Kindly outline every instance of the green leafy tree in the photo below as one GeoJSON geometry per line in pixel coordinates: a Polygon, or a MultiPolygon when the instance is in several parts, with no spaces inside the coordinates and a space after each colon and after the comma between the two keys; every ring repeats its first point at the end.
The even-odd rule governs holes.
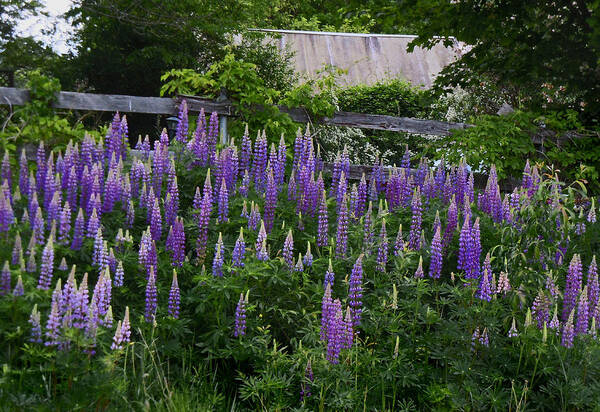
{"type": "Polygon", "coordinates": [[[398,3],[397,16],[401,21],[412,21],[419,37],[411,46],[430,47],[438,43],[451,45],[458,41],[469,45],[461,59],[445,68],[438,80],[438,85],[472,87],[484,82],[493,83],[502,89],[510,89],[514,98],[513,103],[523,107],[570,108],[579,110],[588,124],[600,114],[600,73],[598,66],[600,55],[600,1],[540,0],[526,2],[513,0],[499,1],[404,0],[398,3]]]}
{"type": "Polygon", "coordinates": [[[36,0],[0,0],[0,50],[2,50],[5,43],[9,41],[15,37],[15,31],[18,21],[28,14],[37,15],[41,6],[40,2],[36,0]]]}
{"type": "Polygon", "coordinates": [[[223,56],[222,47],[229,42],[227,37],[256,22],[261,12],[260,0],[248,3],[237,0],[203,1],[183,0],[165,2],[153,0],[136,1],[132,0],[80,0],[75,2],[68,14],[78,28],[75,34],[77,45],[77,54],[72,61],[89,87],[101,92],[143,95],[157,95],[160,88],[160,76],[168,69],[186,67],[205,71],[212,62],[223,56]]]}

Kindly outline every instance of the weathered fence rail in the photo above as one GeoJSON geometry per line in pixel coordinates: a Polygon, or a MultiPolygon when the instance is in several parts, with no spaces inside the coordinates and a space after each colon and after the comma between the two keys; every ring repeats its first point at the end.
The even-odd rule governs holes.
{"type": "MultiPolygon", "coordinates": [[[[143,97],[137,96],[96,94],[69,92],[59,92],[52,106],[59,109],[138,113],[177,115],[179,104],[184,97],[188,104],[188,109],[192,112],[199,112],[203,107],[206,112],[216,112],[220,115],[229,116],[235,116],[234,107],[228,102],[223,102],[192,96],[180,96],[176,98],[143,97]]],[[[443,136],[449,135],[453,129],[463,129],[470,126],[466,124],[402,117],[345,112],[337,112],[331,117],[326,117],[317,119],[311,118],[306,110],[299,108],[289,108],[282,106],[278,106],[280,111],[288,114],[294,121],[302,123],[313,122],[334,126],[343,126],[377,130],[382,130],[443,136]]],[[[7,105],[23,105],[30,101],[29,92],[25,89],[5,87],[0,87],[0,104],[7,105]]]]}

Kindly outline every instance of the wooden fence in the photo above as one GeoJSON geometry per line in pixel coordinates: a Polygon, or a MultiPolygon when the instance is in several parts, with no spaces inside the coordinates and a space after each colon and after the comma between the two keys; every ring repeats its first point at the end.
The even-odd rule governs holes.
{"type": "MultiPolygon", "coordinates": [[[[216,112],[221,116],[235,116],[235,110],[230,102],[223,102],[192,96],[179,96],[175,98],[144,97],[136,96],[96,94],[69,92],[59,92],[52,106],[59,109],[137,113],[177,115],[179,105],[182,99],[187,100],[189,112],[198,112],[203,108],[207,113],[216,112]]],[[[447,136],[455,129],[463,129],[470,126],[466,124],[402,117],[345,112],[336,112],[333,116],[316,119],[310,117],[307,111],[301,108],[289,108],[282,106],[278,106],[280,111],[288,114],[294,121],[302,123],[317,122],[325,125],[355,127],[359,128],[442,136],[447,136]]],[[[0,87],[0,104],[7,105],[24,105],[30,100],[29,91],[24,89],[0,87]]]]}

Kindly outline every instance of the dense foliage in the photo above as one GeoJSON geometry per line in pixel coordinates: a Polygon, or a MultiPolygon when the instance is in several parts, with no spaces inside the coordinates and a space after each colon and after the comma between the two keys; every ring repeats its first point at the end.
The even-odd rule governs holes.
{"type": "Polygon", "coordinates": [[[96,132],[87,132],[81,122],[73,116],[66,116],[62,113],[58,113],[51,105],[61,88],[60,84],[57,79],[47,77],[36,70],[24,74],[19,73],[18,80],[28,89],[31,100],[23,106],[12,107],[5,107],[0,110],[0,115],[4,118],[0,132],[0,149],[15,152],[16,148],[28,144],[36,144],[42,141],[54,148],[64,150],[69,140],[81,141],[86,134],[92,133],[96,136],[100,135],[96,132]]]}
{"type": "MultiPolygon", "coordinates": [[[[568,108],[580,111],[586,124],[596,127],[600,108],[599,92],[600,74],[597,69],[600,58],[600,32],[599,3],[595,1],[553,1],[541,0],[530,2],[509,1],[503,2],[410,0],[401,2],[401,13],[396,14],[398,19],[413,22],[419,38],[414,44],[427,47],[440,42],[451,45],[457,40],[468,45],[460,59],[445,68],[437,83],[446,86],[478,86],[484,81],[511,93],[522,108],[538,109],[544,107],[563,110],[568,108]]],[[[376,3],[390,3],[386,0],[376,3]]]]}
{"type": "Polygon", "coordinates": [[[217,147],[217,116],[200,117],[193,132],[183,104],[176,134],[171,140],[164,132],[151,151],[149,141],[140,141],[135,155],[126,149],[127,125],[117,114],[104,142],[87,137],[81,144],[69,144],[65,152],[49,152],[41,143],[35,159],[4,157],[1,167],[0,214],[0,261],[6,262],[0,274],[0,403],[10,409],[163,409],[167,410],[248,409],[344,410],[487,409],[592,409],[599,403],[598,282],[595,254],[600,244],[596,199],[588,198],[584,184],[563,185],[553,172],[527,163],[521,184],[513,193],[501,194],[493,167],[485,190],[475,191],[465,163],[431,169],[425,162],[415,163],[407,152],[399,168],[375,167],[357,183],[349,180],[351,167],[345,152],[339,154],[330,177],[322,178],[323,164],[310,136],[299,133],[290,149],[283,139],[269,148],[264,133],[253,142],[246,133],[237,146],[217,147]]]}

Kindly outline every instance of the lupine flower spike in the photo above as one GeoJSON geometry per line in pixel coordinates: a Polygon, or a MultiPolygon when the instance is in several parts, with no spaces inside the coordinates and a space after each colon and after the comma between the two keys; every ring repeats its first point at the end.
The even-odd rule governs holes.
{"type": "Polygon", "coordinates": [[[419,279],[424,277],[423,265],[423,261],[422,256],[420,256],[419,261],[418,267],[414,275],[415,278],[419,279]]]}
{"type": "Polygon", "coordinates": [[[177,276],[177,272],[173,268],[173,276],[172,283],[169,295],[169,302],[168,311],[169,315],[176,319],[179,317],[180,295],[180,290],[178,285],[177,276]]]}
{"type": "Polygon", "coordinates": [[[508,333],[508,337],[511,338],[519,336],[516,328],[516,322],[514,316],[513,318],[511,327],[508,333]]]}
{"type": "Polygon", "coordinates": [[[232,255],[232,263],[234,267],[244,267],[245,253],[245,249],[246,247],[243,235],[243,229],[244,228],[240,227],[240,233],[238,238],[235,244],[234,249],[232,255]]]}
{"type": "Polygon", "coordinates": [[[244,336],[246,332],[246,312],[247,300],[248,292],[245,298],[243,293],[240,293],[240,298],[237,305],[235,315],[235,321],[234,336],[239,337],[244,336]]]}

